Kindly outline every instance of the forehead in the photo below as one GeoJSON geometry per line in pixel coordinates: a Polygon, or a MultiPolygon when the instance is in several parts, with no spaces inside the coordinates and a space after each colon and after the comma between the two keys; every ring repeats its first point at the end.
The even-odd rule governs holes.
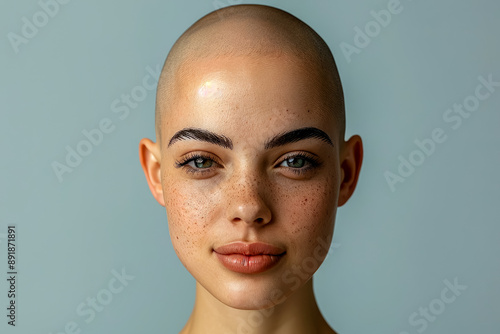
{"type": "Polygon", "coordinates": [[[299,127],[310,126],[321,128],[332,137],[335,128],[332,108],[324,98],[327,89],[321,75],[316,69],[292,56],[281,54],[280,55],[252,56],[224,56],[213,58],[192,59],[184,62],[179,68],[173,81],[172,94],[161,124],[166,140],[181,128],[192,127],[205,128],[225,135],[231,138],[241,136],[247,132],[260,133],[263,141],[271,134],[299,127]]]}

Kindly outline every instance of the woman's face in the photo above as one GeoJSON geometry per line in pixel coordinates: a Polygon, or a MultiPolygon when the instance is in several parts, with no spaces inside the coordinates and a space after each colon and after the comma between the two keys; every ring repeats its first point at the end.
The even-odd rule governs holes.
{"type": "Polygon", "coordinates": [[[318,268],[326,255],[332,236],[342,174],[339,161],[340,143],[333,113],[321,98],[319,91],[321,79],[290,56],[272,57],[227,57],[190,61],[183,66],[175,79],[174,100],[162,118],[161,153],[161,180],[171,239],[177,255],[186,268],[202,286],[220,301],[232,307],[243,309],[255,309],[267,307],[282,301],[306,282],[318,268]],[[274,247],[248,246],[254,243],[263,243],[274,247]],[[238,248],[221,247],[240,243],[238,248]],[[277,140],[271,140],[286,133],[290,133],[277,140]]]}

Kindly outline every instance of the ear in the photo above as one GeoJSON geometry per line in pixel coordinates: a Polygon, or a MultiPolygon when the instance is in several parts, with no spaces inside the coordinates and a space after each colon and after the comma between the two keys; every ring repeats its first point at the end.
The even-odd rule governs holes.
{"type": "Polygon", "coordinates": [[[345,204],[354,192],[358,180],[363,158],[363,147],[361,137],[357,135],[353,135],[348,141],[344,143],[344,146],[340,155],[341,161],[340,160],[341,172],[341,181],[339,193],[338,206],[339,207],[345,204]]]}
{"type": "Polygon", "coordinates": [[[159,146],[158,144],[153,142],[150,139],[144,138],[139,142],[139,156],[140,162],[144,172],[151,192],[153,196],[158,202],[160,205],[165,206],[163,195],[163,191],[161,181],[161,158],[159,146]]]}

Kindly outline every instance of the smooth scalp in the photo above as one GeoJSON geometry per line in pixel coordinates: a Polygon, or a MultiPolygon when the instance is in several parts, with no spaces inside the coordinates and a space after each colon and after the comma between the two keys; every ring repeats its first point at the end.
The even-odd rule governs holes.
{"type": "Polygon", "coordinates": [[[162,115],[172,107],[172,102],[176,97],[176,86],[180,84],[181,77],[189,74],[189,62],[204,58],[216,58],[226,56],[271,57],[279,57],[284,54],[293,56],[299,64],[316,73],[320,79],[316,88],[323,98],[327,109],[332,112],[336,120],[340,140],[344,140],[345,126],[345,111],[343,93],[341,82],[333,56],[327,44],[312,28],[296,17],[282,10],[273,7],[261,5],[237,5],[223,8],[208,14],[200,19],[187,29],[173,45],[165,61],[158,84],[155,115],[155,123],[157,142],[161,143],[162,115]]]}

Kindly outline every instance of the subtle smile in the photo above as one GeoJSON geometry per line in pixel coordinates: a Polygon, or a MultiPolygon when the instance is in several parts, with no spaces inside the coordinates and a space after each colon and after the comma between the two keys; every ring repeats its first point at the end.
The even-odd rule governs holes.
{"type": "Polygon", "coordinates": [[[287,252],[282,248],[259,242],[253,243],[235,242],[218,247],[213,250],[220,262],[228,269],[237,273],[250,274],[255,274],[263,272],[270,269],[276,265],[287,252]]]}

